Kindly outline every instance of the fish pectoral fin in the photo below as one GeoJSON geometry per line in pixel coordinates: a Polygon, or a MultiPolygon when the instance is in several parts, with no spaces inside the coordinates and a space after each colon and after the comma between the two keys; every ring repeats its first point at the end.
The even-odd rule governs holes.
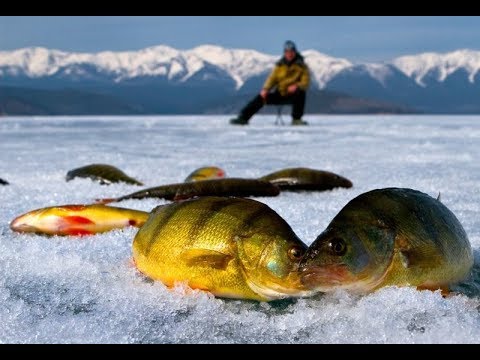
{"type": "Polygon", "coordinates": [[[94,222],[89,219],[85,217],[79,216],[66,216],[62,219],[67,223],[73,225],[79,225],[94,224],[94,222]]]}
{"type": "Polygon", "coordinates": [[[233,259],[232,255],[227,254],[213,250],[205,249],[192,249],[185,252],[182,256],[186,262],[188,266],[204,266],[211,267],[216,269],[223,270],[227,267],[229,262],[233,259]]]}
{"type": "Polygon", "coordinates": [[[115,198],[105,198],[103,199],[95,199],[95,203],[98,204],[103,205],[119,201],[115,198]]]}
{"type": "Polygon", "coordinates": [[[89,219],[85,217],[79,216],[61,216],[56,223],[57,229],[58,231],[63,232],[69,235],[86,234],[91,234],[91,232],[83,228],[86,225],[94,224],[94,222],[89,219]]]}
{"type": "Polygon", "coordinates": [[[96,181],[99,181],[99,184],[102,185],[109,185],[113,182],[109,180],[104,178],[98,177],[100,178],[95,178],[96,181]]]}
{"type": "Polygon", "coordinates": [[[400,253],[402,262],[405,268],[420,266],[420,267],[427,268],[435,267],[443,262],[443,257],[436,249],[432,249],[432,246],[423,246],[419,247],[406,249],[400,249],[400,253]]]}
{"type": "Polygon", "coordinates": [[[290,177],[286,177],[282,178],[279,178],[271,180],[266,180],[273,184],[279,186],[295,185],[299,183],[298,179],[290,177]]]}
{"type": "Polygon", "coordinates": [[[175,202],[181,202],[181,201],[189,199],[193,197],[195,197],[188,193],[181,193],[177,192],[173,198],[171,200],[175,202]]]}

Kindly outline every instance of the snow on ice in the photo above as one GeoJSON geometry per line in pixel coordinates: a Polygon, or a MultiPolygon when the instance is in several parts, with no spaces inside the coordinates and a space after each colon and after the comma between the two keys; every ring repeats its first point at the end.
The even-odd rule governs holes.
{"type": "MultiPolygon", "coordinates": [[[[188,290],[179,285],[173,292],[161,284],[144,280],[130,264],[131,245],[136,229],[119,230],[97,236],[80,238],[44,237],[11,233],[8,224],[15,216],[35,208],[72,203],[87,203],[96,198],[126,194],[139,188],[123,184],[103,186],[84,178],[65,183],[65,175],[68,170],[94,162],[111,164],[151,186],[182,181],[194,168],[215,164],[225,169],[228,176],[256,177],[284,167],[303,166],[334,171],[352,180],[355,187],[319,193],[283,193],[277,198],[259,198],[279,213],[309,245],[342,207],[355,196],[371,189],[391,186],[415,188],[436,197],[440,191],[443,203],[453,211],[465,228],[472,244],[478,265],[480,240],[479,196],[480,192],[480,118],[476,116],[308,116],[310,127],[273,126],[274,116],[256,116],[248,127],[230,127],[227,116],[166,116],[162,117],[107,117],[1,118],[0,123],[0,177],[11,182],[10,186],[0,186],[0,324],[0,342],[30,343],[45,342],[59,343],[84,342],[120,343],[145,342],[248,342],[322,343],[365,342],[373,343],[480,342],[480,271],[476,264],[473,277],[458,287],[458,294],[444,299],[438,292],[418,291],[412,288],[386,288],[366,296],[356,296],[340,292],[313,298],[264,303],[217,299],[205,292],[188,290]]],[[[120,206],[148,210],[165,201],[149,199],[125,201],[120,206]]]]}

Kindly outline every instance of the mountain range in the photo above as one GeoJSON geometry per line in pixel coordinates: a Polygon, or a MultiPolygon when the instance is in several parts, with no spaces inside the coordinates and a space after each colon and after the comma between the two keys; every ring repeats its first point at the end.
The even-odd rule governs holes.
{"type": "MultiPolygon", "coordinates": [[[[271,55],[248,49],[229,49],[207,44],[185,51],[162,45],[135,51],[122,52],[74,53],[37,47],[0,52],[0,113],[13,114],[95,114],[232,113],[237,111],[249,97],[258,92],[279,56],[271,55]]],[[[311,71],[312,84],[307,99],[307,112],[330,113],[402,113],[409,112],[432,113],[480,113],[480,51],[464,49],[442,54],[428,53],[398,57],[390,61],[377,63],[354,63],[346,59],[332,57],[314,50],[301,51],[311,71]]]]}

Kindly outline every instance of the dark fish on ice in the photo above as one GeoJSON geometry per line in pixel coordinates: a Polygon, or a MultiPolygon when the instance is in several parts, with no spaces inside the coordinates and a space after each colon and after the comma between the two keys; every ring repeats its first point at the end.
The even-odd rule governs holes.
{"type": "Polygon", "coordinates": [[[122,182],[129,184],[138,185],[144,185],[141,182],[127,175],[119,169],[113,166],[105,164],[92,164],[74,169],[69,171],[66,176],[66,181],[70,181],[76,177],[89,178],[95,181],[99,181],[101,185],[102,184],[106,184],[122,182]]]}
{"type": "Polygon", "coordinates": [[[469,275],[473,265],[473,254],[466,232],[454,214],[438,200],[424,193],[415,190],[403,188],[386,188],[366,192],[353,199],[338,213],[327,227],[310,246],[300,264],[303,282],[307,287],[321,291],[329,291],[339,288],[365,293],[387,285],[402,286],[415,286],[421,289],[441,290],[448,291],[449,285],[462,281],[469,275]]]}
{"type": "Polygon", "coordinates": [[[287,168],[268,174],[258,179],[268,181],[278,186],[282,190],[311,190],[322,191],[329,190],[340,187],[343,188],[349,188],[353,186],[351,181],[341,176],[331,172],[307,168],[300,167],[296,168],[287,168]]]}
{"type": "Polygon", "coordinates": [[[204,196],[234,196],[238,197],[261,196],[277,196],[281,192],[277,186],[266,181],[252,179],[234,178],[228,178],[226,179],[216,179],[185,183],[178,183],[149,188],[116,198],[108,199],[101,199],[97,202],[104,203],[117,202],[129,199],[158,198],[175,201],[204,196]]]}

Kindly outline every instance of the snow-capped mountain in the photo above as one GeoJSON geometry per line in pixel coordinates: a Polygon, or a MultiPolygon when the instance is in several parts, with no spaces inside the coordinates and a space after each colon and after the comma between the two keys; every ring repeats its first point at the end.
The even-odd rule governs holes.
{"type": "MultiPolygon", "coordinates": [[[[85,71],[79,70],[81,65],[93,66],[97,71],[113,77],[116,82],[143,76],[164,77],[184,82],[207,65],[213,65],[224,71],[234,80],[237,89],[243,86],[248,79],[271,70],[278,57],[246,49],[226,49],[219,46],[209,45],[204,45],[186,51],[182,51],[166,46],[159,46],[147,48],[139,51],[124,52],[72,53],[56,50],[51,50],[39,47],[0,52],[0,76],[14,76],[23,75],[33,78],[46,77],[54,75],[62,71],[67,75],[85,75],[85,71]]],[[[308,50],[303,53],[307,62],[312,70],[313,77],[320,88],[324,87],[333,76],[342,70],[352,65],[347,59],[334,58],[314,50],[308,50]]]]}
{"type": "Polygon", "coordinates": [[[259,75],[272,68],[276,57],[258,52],[254,50],[238,49],[226,49],[219,46],[209,45],[203,45],[190,50],[185,51],[185,54],[202,59],[202,61],[212,64],[220,68],[229,74],[235,82],[237,89],[241,88],[249,78],[259,75]]]}
{"type": "MultiPolygon", "coordinates": [[[[117,81],[144,76],[163,77],[180,81],[185,81],[210,63],[226,72],[235,82],[238,89],[250,78],[264,73],[271,69],[278,56],[265,54],[254,50],[242,49],[228,49],[213,45],[203,45],[189,50],[181,51],[168,46],[161,45],[136,51],[121,52],[75,53],[37,47],[20,49],[12,51],[0,51],[0,76],[14,76],[23,75],[34,78],[51,76],[63,70],[67,74],[83,75],[81,71],[77,70],[79,65],[89,65],[95,67],[98,72],[110,75],[117,81]]],[[[435,73],[437,81],[442,82],[450,75],[461,68],[468,72],[468,79],[472,84],[480,68],[480,51],[460,50],[444,54],[434,53],[426,53],[404,56],[394,59],[389,63],[354,64],[346,59],[332,57],[314,50],[307,50],[302,52],[318,87],[323,88],[327,86],[330,80],[343,71],[352,71],[359,65],[375,80],[384,83],[391,70],[388,65],[392,65],[421,86],[425,86],[424,79],[428,74],[435,73]]]]}
{"type": "MultiPolygon", "coordinates": [[[[185,51],[162,45],[136,51],[87,53],[68,52],[37,47],[0,52],[0,86],[4,85],[51,89],[93,87],[99,91],[110,94],[112,87],[126,95],[126,86],[142,88],[132,96],[142,97],[162,93],[164,103],[178,103],[176,97],[184,95],[191,106],[196,101],[209,101],[225,95],[254,93],[259,87],[279,56],[246,49],[228,49],[213,45],[204,45],[185,51]]],[[[311,71],[313,89],[332,90],[354,96],[392,102],[425,111],[480,112],[479,90],[480,51],[460,50],[448,53],[426,53],[399,57],[388,62],[355,64],[346,59],[332,57],[314,50],[306,50],[302,52],[311,71]]]]}
{"type": "Polygon", "coordinates": [[[395,59],[391,62],[405,74],[409,77],[414,79],[418,84],[424,87],[426,86],[424,80],[426,76],[430,74],[435,76],[435,79],[439,82],[443,82],[449,76],[457,71],[462,70],[467,71],[469,83],[474,83],[475,77],[480,69],[480,51],[475,51],[465,49],[443,54],[435,53],[424,53],[417,55],[403,56],[395,59]]]}
{"type": "Polygon", "coordinates": [[[205,66],[205,62],[193,53],[184,53],[167,46],[156,46],[133,52],[112,52],[108,51],[91,54],[87,53],[71,53],[55,50],[50,50],[43,48],[26,48],[8,52],[0,52],[0,75],[24,75],[34,78],[51,76],[65,69],[65,75],[83,75],[84,71],[74,69],[81,69],[81,65],[93,66],[97,71],[113,77],[115,81],[144,76],[159,76],[174,79],[186,80],[205,66]]]}

